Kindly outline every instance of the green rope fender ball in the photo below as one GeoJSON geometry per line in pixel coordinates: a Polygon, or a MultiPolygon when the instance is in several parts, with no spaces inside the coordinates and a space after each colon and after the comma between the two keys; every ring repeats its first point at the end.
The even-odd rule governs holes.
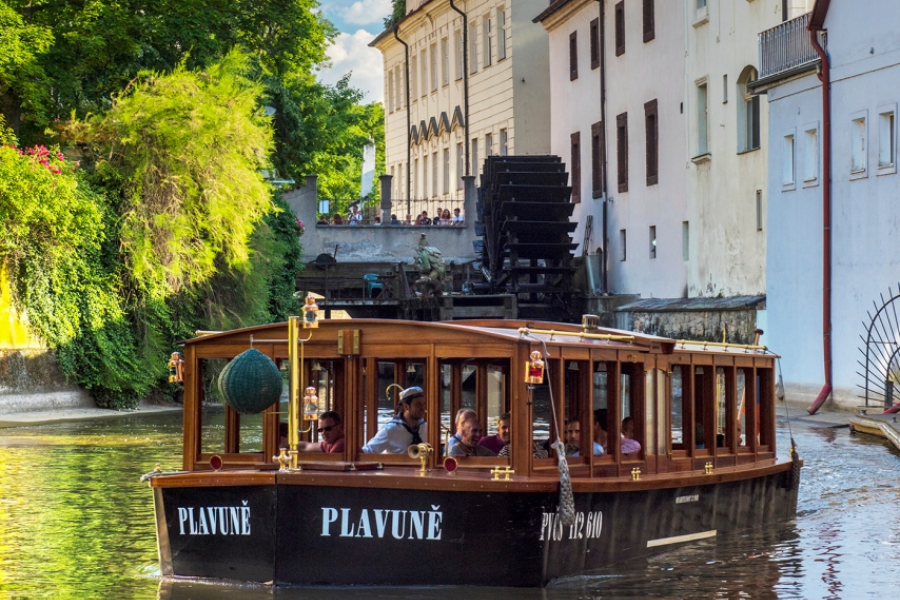
{"type": "Polygon", "coordinates": [[[225,367],[218,378],[218,388],[228,406],[242,414],[258,414],[278,401],[282,392],[282,375],[275,363],[267,356],[255,349],[251,348],[232,359],[225,367]]]}

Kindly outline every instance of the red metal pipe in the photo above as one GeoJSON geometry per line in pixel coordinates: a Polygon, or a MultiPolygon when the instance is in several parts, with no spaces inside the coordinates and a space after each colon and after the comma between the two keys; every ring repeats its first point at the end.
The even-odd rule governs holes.
{"type": "Polygon", "coordinates": [[[811,43],[821,59],[821,71],[818,77],[822,83],[823,137],[823,297],[822,303],[823,325],[824,385],[818,396],[806,409],[809,414],[815,414],[832,392],[832,361],[831,288],[832,284],[831,261],[832,244],[831,237],[831,201],[832,197],[831,162],[831,116],[830,85],[830,63],[827,51],[819,44],[818,35],[822,25],[811,19],[809,27],[811,43]]]}

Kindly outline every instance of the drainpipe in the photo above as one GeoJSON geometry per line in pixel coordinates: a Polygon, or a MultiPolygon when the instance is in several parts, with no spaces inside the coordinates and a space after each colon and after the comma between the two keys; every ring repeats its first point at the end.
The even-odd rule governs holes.
{"type": "Polygon", "coordinates": [[[608,152],[606,126],[606,63],[605,40],[605,0],[597,0],[600,9],[599,20],[600,79],[600,109],[601,123],[603,130],[603,161],[601,165],[601,192],[603,200],[602,211],[602,236],[603,260],[601,265],[602,273],[602,288],[604,293],[608,293],[608,197],[607,170],[608,152]]]}
{"type": "Polygon", "coordinates": [[[463,65],[464,97],[464,114],[465,122],[464,126],[466,139],[464,144],[465,154],[465,176],[471,175],[470,166],[469,109],[469,78],[468,55],[468,25],[467,14],[454,5],[454,0],[449,0],[450,5],[453,10],[462,16],[463,22],[463,65]]]}
{"type": "Polygon", "coordinates": [[[407,157],[406,182],[407,214],[410,214],[411,204],[410,180],[411,154],[411,147],[409,139],[411,126],[411,112],[409,82],[410,82],[410,75],[409,70],[410,66],[409,47],[407,43],[400,39],[398,34],[399,26],[394,24],[393,31],[395,39],[404,46],[405,52],[405,84],[406,106],[406,118],[407,124],[406,128],[407,142],[407,157]]]}
{"type": "Polygon", "coordinates": [[[806,409],[808,413],[815,414],[832,392],[832,351],[831,290],[832,286],[831,257],[832,250],[831,229],[832,184],[831,171],[831,111],[830,88],[830,63],[827,51],[819,44],[818,35],[822,28],[810,23],[809,31],[811,43],[821,59],[821,72],[818,76],[822,84],[823,138],[823,266],[823,298],[822,302],[823,324],[824,385],[817,398],[806,409]]]}

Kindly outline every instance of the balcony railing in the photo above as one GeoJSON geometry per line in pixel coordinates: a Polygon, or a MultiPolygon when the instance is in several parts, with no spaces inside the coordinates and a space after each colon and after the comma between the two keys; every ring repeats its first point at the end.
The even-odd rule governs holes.
{"type": "MultiPolygon", "coordinates": [[[[759,79],[762,79],[780,74],[819,61],[819,57],[811,43],[808,28],[809,19],[811,13],[807,13],[758,34],[759,63],[760,67],[759,79]]],[[[819,41],[824,49],[826,40],[824,33],[819,32],[819,41]]]]}

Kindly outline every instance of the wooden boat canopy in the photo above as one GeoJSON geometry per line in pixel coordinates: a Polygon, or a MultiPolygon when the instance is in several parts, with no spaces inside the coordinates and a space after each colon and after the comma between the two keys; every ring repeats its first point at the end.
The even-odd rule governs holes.
{"type": "MultiPolygon", "coordinates": [[[[310,483],[327,477],[329,485],[355,485],[353,477],[370,469],[411,478],[421,463],[404,454],[365,454],[361,447],[393,416],[399,390],[415,384],[424,388],[427,405],[427,442],[435,449],[419,486],[456,486],[465,481],[475,488],[493,472],[509,469],[516,476],[506,485],[534,489],[558,485],[557,458],[536,458],[532,448],[565,433],[567,422],[578,422],[582,433],[577,456],[567,457],[575,491],[605,480],[611,485],[642,485],[631,480],[635,472],[652,487],[683,485],[687,476],[737,477],[742,470],[775,466],[775,356],[762,347],[679,341],[631,332],[558,323],[488,320],[430,323],[390,320],[320,320],[318,328],[299,331],[299,384],[291,385],[292,395],[309,385],[317,390],[317,414],[333,409],[342,416],[346,442],[343,454],[299,453],[294,464],[310,483]],[[510,412],[510,457],[469,457],[460,460],[456,479],[449,479],[442,466],[444,446],[459,407],[472,407],[490,435],[494,433],[498,415],[510,412]],[[526,384],[527,360],[537,350],[546,362],[543,384],[526,384]],[[640,451],[631,455],[622,454],[622,422],[630,416],[640,451]],[[591,438],[597,421],[606,431],[605,454],[594,455],[591,438]]],[[[226,406],[223,425],[201,409],[216,397],[216,377],[227,362],[252,347],[267,356],[286,373],[291,356],[289,322],[222,332],[207,332],[184,342],[184,455],[185,485],[202,485],[203,474],[219,471],[247,485],[273,480],[279,467],[280,425],[289,421],[286,409],[279,402],[257,415],[242,415],[226,406]]],[[[315,420],[301,423],[300,441],[316,441],[315,420]]]]}

